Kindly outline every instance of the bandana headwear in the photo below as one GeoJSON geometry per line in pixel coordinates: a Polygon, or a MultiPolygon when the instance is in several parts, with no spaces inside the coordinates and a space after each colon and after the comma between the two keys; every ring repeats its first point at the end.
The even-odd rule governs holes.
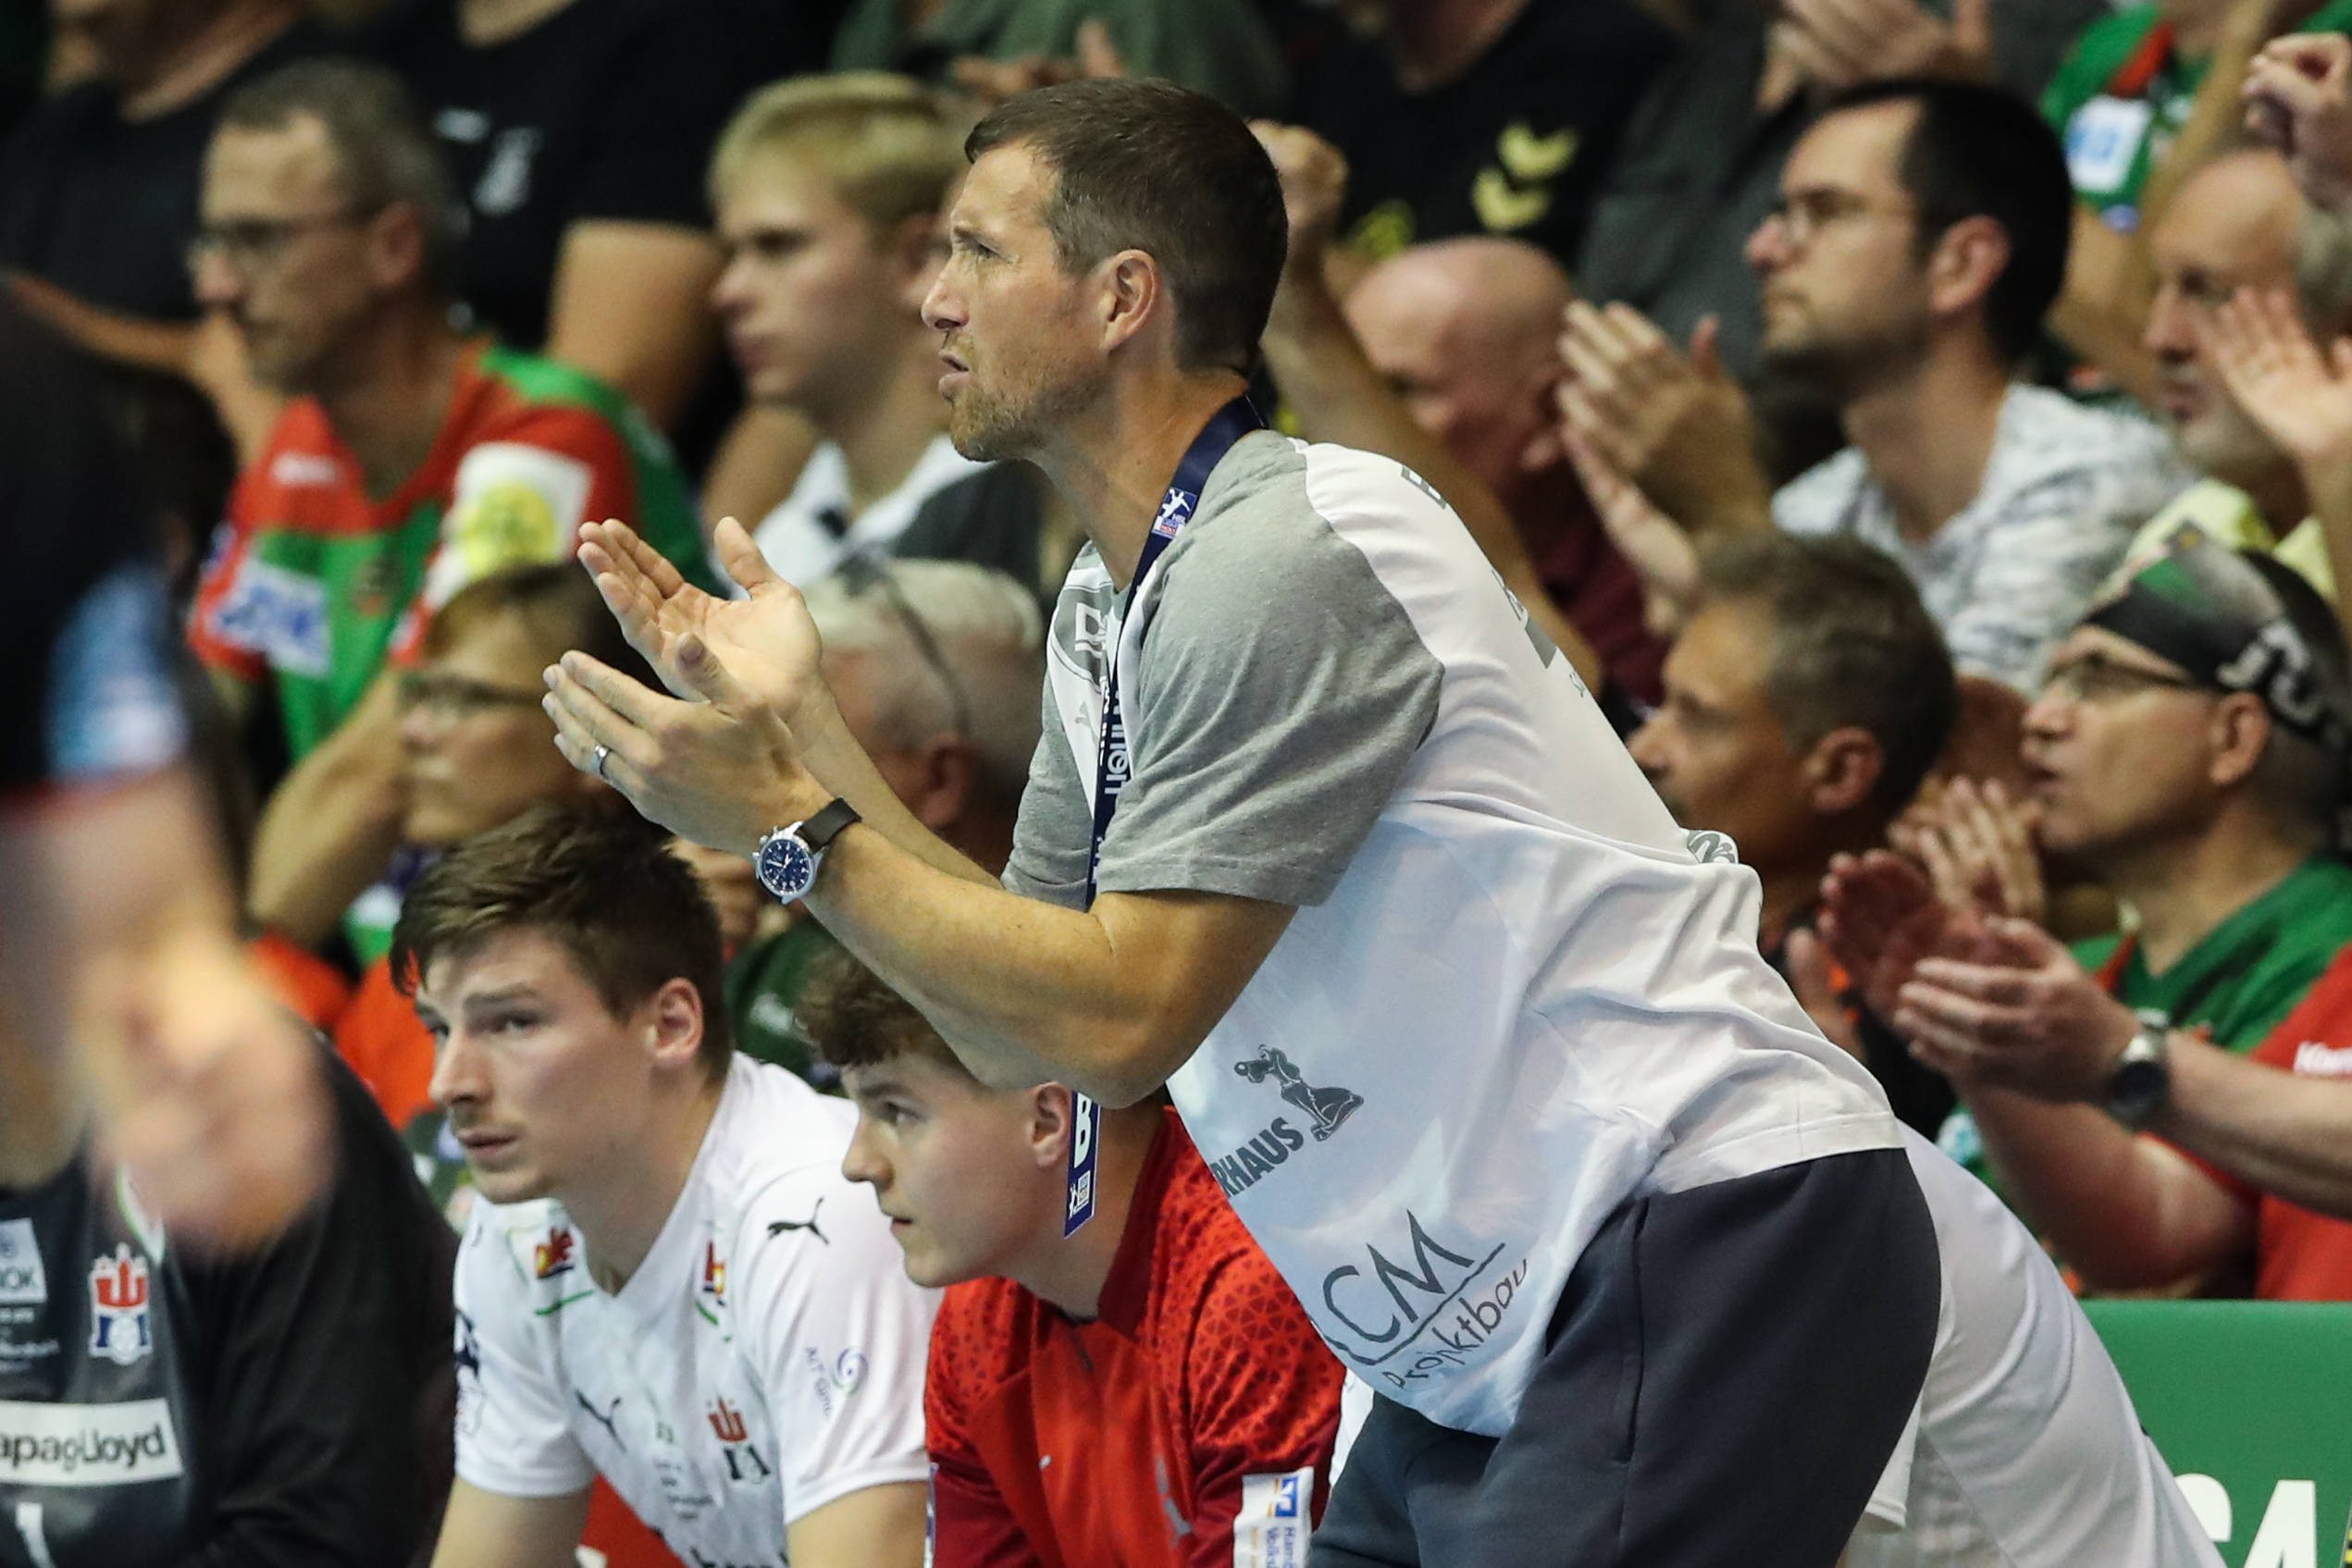
{"type": "Polygon", "coordinates": [[[2279,588],[2249,557],[2191,533],[2097,604],[2082,622],[2127,639],[2177,665],[2194,680],[2222,691],[2254,693],[2282,726],[2320,745],[2341,761],[2352,763],[2352,698],[2331,670],[2320,663],[2289,614],[2279,588]]]}

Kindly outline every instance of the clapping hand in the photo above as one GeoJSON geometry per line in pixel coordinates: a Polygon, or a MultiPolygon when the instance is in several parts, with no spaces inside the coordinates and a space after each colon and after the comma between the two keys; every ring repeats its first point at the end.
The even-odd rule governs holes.
{"type": "Polygon", "coordinates": [[[1349,172],[1345,158],[1334,145],[1307,129],[1262,119],[1250,125],[1278,173],[1290,232],[1285,262],[1285,276],[1318,275],[1343,208],[1349,172]]]}
{"type": "Polygon", "coordinates": [[[2027,921],[1998,919],[1986,922],[1987,941],[1975,962],[1942,957],[1924,957],[1900,991],[1892,1022],[1911,1041],[1915,1057],[1951,1079],[2004,1088],[2053,1103],[2098,1103],[2103,1096],[2117,1060],[2138,1029],[2135,1015],[2104,990],[2055,938],[2027,921]]]}
{"type": "Polygon", "coordinates": [[[2047,895],[2035,839],[2038,812],[2030,804],[2014,801],[1998,780],[1981,784],[1960,777],[1931,796],[1925,795],[1889,832],[1893,846],[1925,864],[1937,897],[1955,907],[1990,916],[2009,916],[2040,924],[2046,912],[2047,895]]]}
{"type": "Polygon", "coordinates": [[[2231,395],[2253,421],[2296,462],[2315,497],[2352,473],[2352,340],[2337,340],[2323,356],[2306,331],[2290,295],[2283,290],[2265,294],[2244,289],[2217,310],[2212,355],[2231,395]]]}
{"type": "Polygon", "coordinates": [[[1914,76],[1983,81],[1992,80],[1994,58],[1990,0],[1957,0],[1949,22],[1910,0],[1784,0],[1777,41],[1822,93],[1836,93],[1869,80],[1914,76]]]}
{"type": "Polygon", "coordinates": [[[583,525],[578,554],[630,644],[648,660],[673,695],[700,700],[700,685],[682,665],[682,652],[692,641],[715,657],[744,689],[791,723],[800,717],[809,701],[824,694],[818,672],[822,643],[798,591],[774,573],[739,523],[730,517],[720,522],[713,538],[714,554],[745,596],[735,599],[710,594],[687,582],[676,568],[625,525],[614,521],[583,525]]]}
{"type": "Polygon", "coordinates": [[[2335,31],[2322,31],[2275,38],[2260,49],[2249,66],[2243,90],[2247,129],[2285,155],[2298,186],[2313,205],[2338,211],[2352,204],[2352,40],[2335,31]]]}
{"type": "Polygon", "coordinates": [[[1566,432],[1584,440],[1611,468],[1638,486],[1667,514],[1700,531],[1740,512],[1768,517],[1770,487],[1753,458],[1752,420],[1745,394],[1725,369],[1716,352],[1717,324],[1710,317],[1695,328],[1687,358],[1654,324],[1628,305],[1614,302],[1603,309],[1578,300],[1566,309],[1559,349],[1567,372],[1557,396],[1566,432]]]}
{"type": "Polygon", "coordinates": [[[822,643],[798,591],[774,573],[737,522],[722,521],[714,540],[719,558],[747,597],[724,599],[697,588],[632,531],[616,522],[583,526],[580,557],[631,644],[648,659],[674,697],[655,692],[584,653],[571,652],[548,672],[545,708],[558,727],[557,745],[569,762],[618,789],[644,816],[700,845],[748,856],[766,830],[806,814],[828,796],[803,765],[805,745],[842,728],[819,671],[822,643]]]}
{"type": "Polygon", "coordinates": [[[1605,533],[1640,581],[1643,589],[1645,623],[1653,634],[1663,637],[1675,636],[1688,615],[1698,586],[1699,568],[1697,550],[1683,527],[1652,503],[1571,421],[1561,431],[1563,446],[1605,533]]]}
{"type": "Polygon", "coordinates": [[[1933,956],[1965,958],[1984,956],[1985,927],[1978,916],[1940,900],[1921,869],[1899,856],[1879,849],[1859,857],[1837,856],[1823,883],[1821,910],[1816,928],[1822,942],[1861,990],[1865,1002],[1881,1019],[1894,1019],[1901,992],[1921,962],[1933,956]]]}

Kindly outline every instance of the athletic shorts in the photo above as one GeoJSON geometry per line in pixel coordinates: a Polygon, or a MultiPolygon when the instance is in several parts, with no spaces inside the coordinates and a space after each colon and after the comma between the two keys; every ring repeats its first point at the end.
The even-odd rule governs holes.
{"type": "Polygon", "coordinates": [[[1931,1220],[1902,1151],[1842,1154],[1692,1190],[1630,1199],[1607,1219],[1573,1270],[1546,1329],[1545,1346],[1511,1429],[1496,1439],[1442,1427],[1384,1398],[1378,1399],[1339,1478],[1309,1551],[1309,1568],[1834,1568],[1903,1429],[1921,1389],[1936,1334],[1941,1277],[1931,1220]]]}

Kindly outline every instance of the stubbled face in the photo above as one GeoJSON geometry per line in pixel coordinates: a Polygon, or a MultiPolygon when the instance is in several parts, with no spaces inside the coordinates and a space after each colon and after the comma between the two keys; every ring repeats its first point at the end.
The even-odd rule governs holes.
{"type": "Polygon", "coordinates": [[[1807,855],[1813,814],[1808,805],[1803,757],[1792,749],[1764,685],[1774,629],[1766,611],[1734,599],[1709,602],[1687,624],[1663,664],[1664,701],[1628,744],[1632,755],[1681,826],[1724,833],[1736,843],[1742,861],[1765,873],[1794,863],[1807,855]]]}
{"type": "Polygon", "coordinates": [[[1903,363],[1923,348],[1929,321],[1928,278],[1915,248],[1916,207],[1900,179],[1900,161],[1917,108],[1910,104],[1889,102],[1833,113],[1817,123],[1792,150],[1780,180],[1784,213],[1767,218],[1748,241],[1747,256],[1760,281],[1764,323],[1763,352],[1776,366],[1834,389],[1867,377],[1878,365],[1903,363]]]}
{"type": "Polygon", "coordinates": [[[478,621],[441,653],[427,660],[402,685],[401,729],[408,801],[403,834],[410,844],[440,848],[502,824],[533,806],[596,792],[603,787],[570,767],[556,748],[553,723],[542,709],[543,672],[557,651],[544,647],[520,614],[501,613],[478,621]]]}
{"type": "Polygon", "coordinates": [[[847,399],[897,358],[933,271],[895,253],[890,240],[836,195],[830,184],[803,159],[779,150],[749,162],[721,200],[717,228],[729,258],[712,296],[750,397],[822,414],[847,399]]]}
{"type": "Polygon", "coordinates": [[[2210,802],[2210,731],[2216,694],[2163,684],[2180,678],[2182,671],[2142,647],[2100,628],[2083,627],[2071,634],[2053,655],[2051,682],[2024,715],[2023,750],[2030,794],[2042,809],[2038,836],[2046,849],[2078,857],[2095,870],[2100,851],[2131,847],[2199,821],[2210,802]]]}
{"type": "Polygon", "coordinates": [[[2160,380],[2154,408],[2185,458],[2205,473],[2233,484],[2259,486],[2288,461],[2229,393],[2211,356],[2217,309],[2240,288],[2291,289],[2300,204],[2283,160],[2268,155],[2238,154],[2201,171],[2184,187],[2148,238],[2159,283],[2143,336],[2144,345],[2158,360],[2160,380]]]}
{"type": "Polygon", "coordinates": [[[494,934],[467,949],[434,957],[415,996],[418,1015],[437,1043],[431,1097],[443,1108],[484,1198],[501,1204],[563,1194],[644,1139],[658,1074],[653,1056],[664,998],[660,993],[627,1017],[615,1017],[562,944],[542,931],[521,928],[494,934]]]}
{"type": "Polygon", "coordinates": [[[847,1179],[871,1184],[904,1254],[907,1274],[919,1285],[936,1287],[1010,1273],[1020,1253],[1060,1214],[1060,1175],[1033,1139],[1032,1091],[995,1091],[919,1055],[902,1054],[873,1066],[846,1070],[843,1083],[859,1108],[859,1122],[842,1168],[847,1179]]]}
{"type": "Polygon", "coordinates": [[[217,241],[198,256],[194,279],[196,296],[206,308],[225,311],[241,334],[256,379],[288,396],[315,391],[337,352],[378,306],[388,288],[367,221],[353,212],[340,184],[333,149],[322,124],[299,116],[281,130],[223,128],[215,135],[205,160],[201,205],[203,229],[217,241]]]}
{"type": "Polygon", "coordinates": [[[1346,298],[1345,315],[1373,365],[1403,400],[1413,419],[1509,506],[1529,478],[1528,453],[1548,431],[1548,392],[1558,378],[1556,363],[1547,350],[1500,353],[1492,342],[1478,340],[1466,317],[1478,306],[1429,273],[1393,263],[1373,269],[1346,298]]]}
{"type": "Polygon", "coordinates": [[[1066,273],[1043,215],[1057,176],[1026,146],[1012,144],[990,149],[972,165],[948,216],[948,255],[922,306],[924,323],[942,334],[940,393],[948,404],[948,432],[959,451],[974,460],[1021,459],[1039,451],[1048,432],[1096,397],[1107,375],[1106,359],[1083,306],[1093,280],[1066,273]]]}

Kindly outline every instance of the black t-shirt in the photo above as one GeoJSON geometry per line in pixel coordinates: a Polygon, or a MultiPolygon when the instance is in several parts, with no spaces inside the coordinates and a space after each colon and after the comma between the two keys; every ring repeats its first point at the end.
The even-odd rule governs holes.
{"type": "Polygon", "coordinates": [[[405,78],[442,142],[470,222],[460,262],[462,296],[501,340],[528,350],[545,341],[555,265],[565,228],[577,220],[608,220],[707,228],[706,165],[718,133],[747,92],[783,71],[790,56],[777,29],[745,25],[748,0],[575,0],[515,37],[477,48],[462,40],[453,0],[415,0],[365,34],[366,48],[405,78]]]}
{"type": "Polygon", "coordinates": [[[222,105],[238,89],[278,67],[324,47],[325,37],[316,28],[298,23],[269,43],[207,94],[177,110],[139,123],[124,120],[114,88],[95,81],[72,88],[32,107],[0,153],[0,267],[31,273],[100,307],[145,317],[186,321],[197,314],[184,256],[198,219],[203,160],[222,105]]]}
{"type": "Polygon", "coordinates": [[[1676,40],[1664,26],[1627,0],[1529,0],[1525,9],[1464,74],[1431,92],[1409,95],[1399,87],[1385,52],[1376,41],[1347,39],[1306,62],[1297,69],[1294,119],[1331,141],[1349,160],[1349,181],[1343,223],[1351,241],[1379,256],[1408,244],[1465,235],[1495,234],[1527,240],[1566,263],[1573,255],[1595,187],[1614,153],[1619,131],[1650,79],[1672,55],[1676,40]]]}
{"type": "Polygon", "coordinates": [[[125,451],[102,409],[93,367],[43,327],[0,298],[0,540],[17,592],[0,630],[0,797],[143,771],[175,760],[185,740],[172,672],[173,646],[152,515],[125,451]]]}
{"type": "Polygon", "coordinates": [[[338,1179],[324,1204],[265,1253],[229,1262],[192,1257],[162,1233],[118,1180],[94,1181],[80,1160],[40,1189],[0,1196],[0,1568],[402,1568],[430,1536],[448,1486],[454,1383],[450,1278],[454,1240],[415,1183],[407,1156],[355,1078],[323,1056],[331,1077],[341,1153],[338,1179]]]}

